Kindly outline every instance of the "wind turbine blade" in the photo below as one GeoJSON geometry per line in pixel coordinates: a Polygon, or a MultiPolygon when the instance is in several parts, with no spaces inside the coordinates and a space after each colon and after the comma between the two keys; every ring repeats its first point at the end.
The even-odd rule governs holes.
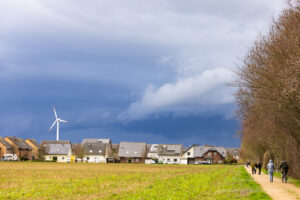
{"type": "Polygon", "coordinates": [[[54,106],[53,105],[54,113],[57,120],[57,114],[54,106]]]}
{"type": "Polygon", "coordinates": [[[67,122],[69,121],[59,119],[60,122],[67,122]]]}
{"type": "Polygon", "coordinates": [[[49,131],[51,131],[57,121],[58,120],[55,120],[51,127],[50,126],[49,131]]]}

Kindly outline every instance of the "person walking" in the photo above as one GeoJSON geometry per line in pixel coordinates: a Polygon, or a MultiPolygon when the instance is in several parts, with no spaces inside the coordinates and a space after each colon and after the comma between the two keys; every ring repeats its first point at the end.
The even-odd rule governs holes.
{"type": "Polygon", "coordinates": [[[262,164],[263,163],[259,162],[257,163],[258,173],[260,176],[261,174],[261,172],[262,164]]]}
{"type": "Polygon", "coordinates": [[[254,162],[252,161],[250,165],[252,170],[252,174],[256,174],[256,168],[254,167],[256,167],[254,162]]]}
{"type": "Polygon", "coordinates": [[[270,182],[273,182],[273,175],[275,167],[272,160],[270,160],[267,166],[270,179],[270,182]]]}
{"type": "Polygon", "coordinates": [[[249,159],[246,163],[247,169],[249,167],[250,163],[249,159]]]}

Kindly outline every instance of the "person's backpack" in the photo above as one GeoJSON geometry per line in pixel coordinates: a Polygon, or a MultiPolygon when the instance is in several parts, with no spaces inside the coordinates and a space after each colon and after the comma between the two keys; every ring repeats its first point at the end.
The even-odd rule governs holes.
{"type": "Polygon", "coordinates": [[[282,169],[284,170],[288,170],[288,166],[286,162],[285,161],[282,165],[282,169]]]}

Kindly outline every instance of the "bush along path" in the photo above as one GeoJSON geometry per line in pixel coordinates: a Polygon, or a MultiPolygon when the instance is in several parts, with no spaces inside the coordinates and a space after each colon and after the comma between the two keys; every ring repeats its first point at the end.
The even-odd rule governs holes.
{"type": "Polygon", "coordinates": [[[284,184],[286,183],[282,183],[281,179],[276,177],[273,178],[273,183],[270,183],[269,179],[269,175],[262,173],[261,175],[255,174],[251,174],[251,170],[250,165],[249,168],[245,167],[247,171],[258,184],[260,184],[263,189],[272,199],[277,200],[300,200],[300,188],[290,183],[284,184]]]}

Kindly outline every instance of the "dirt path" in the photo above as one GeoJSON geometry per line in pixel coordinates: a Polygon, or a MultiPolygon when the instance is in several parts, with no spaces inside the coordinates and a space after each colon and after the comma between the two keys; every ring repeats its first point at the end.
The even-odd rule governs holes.
{"type": "Polygon", "coordinates": [[[265,174],[262,173],[261,175],[256,174],[252,175],[250,167],[249,168],[245,167],[247,171],[253,178],[257,183],[261,185],[263,189],[272,199],[277,200],[300,200],[300,188],[298,188],[292,184],[290,183],[284,184],[282,183],[280,178],[278,178],[274,177],[273,181],[275,182],[271,183],[269,181],[269,176],[265,174]]]}

